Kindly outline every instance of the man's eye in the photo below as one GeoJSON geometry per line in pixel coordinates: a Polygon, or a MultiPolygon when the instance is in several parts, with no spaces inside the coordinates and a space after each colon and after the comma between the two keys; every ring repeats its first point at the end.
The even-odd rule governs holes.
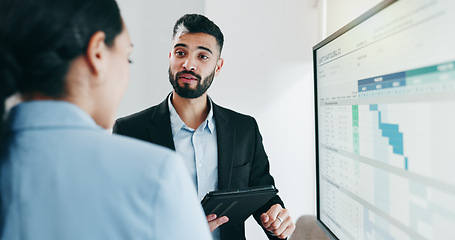
{"type": "Polygon", "coordinates": [[[200,58],[204,60],[208,59],[209,57],[205,55],[200,55],[200,58]]]}
{"type": "Polygon", "coordinates": [[[174,53],[178,56],[184,56],[185,54],[185,53],[180,51],[177,51],[174,53]]]}

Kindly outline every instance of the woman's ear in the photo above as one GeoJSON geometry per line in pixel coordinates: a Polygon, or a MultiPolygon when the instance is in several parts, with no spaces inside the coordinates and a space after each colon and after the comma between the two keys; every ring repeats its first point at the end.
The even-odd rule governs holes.
{"type": "Polygon", "coordinates": [[[101,77],[105,74],[106,68],[105,70],[106,52],[108,49],[108,47],[105,43],[105,39],[106,37],[104,31],[99,31],[94,33],[90,39],[86,52],[86,58],[92,74],[99,76],[97,77],[101,77]]]}

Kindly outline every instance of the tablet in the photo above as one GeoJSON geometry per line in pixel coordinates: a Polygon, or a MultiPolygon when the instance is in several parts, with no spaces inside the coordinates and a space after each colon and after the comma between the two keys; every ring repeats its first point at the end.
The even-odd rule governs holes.
{"type": "Polygon", "coordinates": [[[201,202],[206,215],[212,214],[216,214],[217,217],[226,216],[230,219],[228,223],[242,223],[251,215],[272,198],[279,192],[272,184],[268,186],[254,187],[246,189],[216,191],[208,192],[201,202]]]}

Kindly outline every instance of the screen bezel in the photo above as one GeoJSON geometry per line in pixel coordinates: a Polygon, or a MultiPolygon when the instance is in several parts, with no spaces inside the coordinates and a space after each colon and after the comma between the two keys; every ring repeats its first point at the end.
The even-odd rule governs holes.
{"type": "Polygon", "coordinates": [[[318,123],[318,93],[317,84],[317,62],[316,51],[355,27],[371,17],[399,0],[384,0],[366,12],[343,27],[320,42],[313,47],[313,64],[314,84],[314,88],[315,130],[315,147],[316,187],[316,217],[318,226],[321,228],[330,239],[339,240],[328,227],[321,221],[320,216],[320,194],[319,171],[319,139],[318,134],[319,130],[318,123]]]}

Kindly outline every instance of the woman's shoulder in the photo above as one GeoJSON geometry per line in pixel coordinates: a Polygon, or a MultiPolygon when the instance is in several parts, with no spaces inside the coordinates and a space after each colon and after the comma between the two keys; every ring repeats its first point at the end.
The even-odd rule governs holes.
{"type": "Polygon", "coordinates": [[[121,135],[114,134],[106,136],[103,140],[106,145],[101,148],[111,151],[113,155],[115,155],[120,158],[134,158],[139,160],[151,161],[151,158],[155,163],[158,161],[165,161],[169,158],[174,158],[178,155],[175,152],[167,148],[152,143],[121,135]]]}
{"type": "Polygon", "coordinates": [[[170,149],[154,144],[124,136],[119,135],[99,134],[95,134],[99,137],[90,137],[90,143],[86,143],[87,151],[92,152],[89,158],[98,164],[90,164],[97,168],[113,181],[140,182],[151,185],[158,184],[164,178],[173,178],[181,172],[183,163],[178,154],[170,149]]]}

